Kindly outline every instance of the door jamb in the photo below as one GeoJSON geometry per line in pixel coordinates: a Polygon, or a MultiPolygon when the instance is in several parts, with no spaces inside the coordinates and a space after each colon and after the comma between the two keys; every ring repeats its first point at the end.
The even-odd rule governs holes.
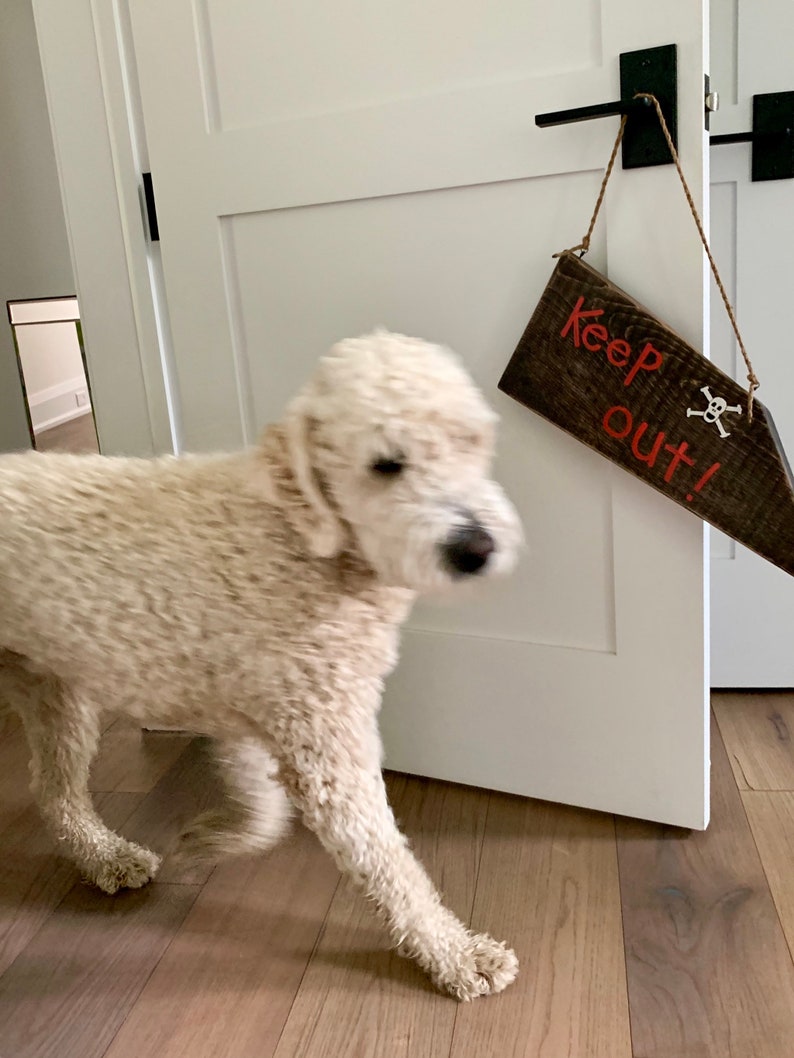
{"type": "Polygon", "coordinates": [[[179,450],[178,408],[169,357],[170,339],[158,249],[149,244],[143,223],[140,181],[146,146],[142,139],[136,77],[129,63],[130,43],[128,12],[124,0],[74,0],[66,6],[59,0],[32,0],[69,244],[86,340],[86,355],[95,403],[96,422],[103,452],[148,455],[179,450]]]}

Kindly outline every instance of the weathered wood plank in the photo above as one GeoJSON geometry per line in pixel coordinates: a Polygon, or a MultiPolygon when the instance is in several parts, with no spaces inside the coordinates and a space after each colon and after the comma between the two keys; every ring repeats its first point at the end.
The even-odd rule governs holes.
{"type": "Polygon", "coordinates": [[[794,574],[794,492],[790,470],[769,412],[756,400],[752,421],[748,420],[746,391],[631,297],[573,254],[562,255],[535,311],[498,385],[502,390],[664,494],[787,571],[794,574]]]}

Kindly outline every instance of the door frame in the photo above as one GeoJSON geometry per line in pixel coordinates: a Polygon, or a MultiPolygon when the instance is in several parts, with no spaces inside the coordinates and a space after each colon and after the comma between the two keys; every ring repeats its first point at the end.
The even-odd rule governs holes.
{"type": "Polygon", "coordinates": [[[108,0],[32,0],[68,239],[85,336],[87,365],[102,453],[148,455],[179,451],[178,410],[170,370],[168,325],[160,279],[157,247],[148,240],[140,181],[147,159],[140,123],[136,81],[123,52],[129,37],[123,7],[108,0]],[[96,290],[101,283],[103,299],[82,296],[84,292],[96,290]]]}

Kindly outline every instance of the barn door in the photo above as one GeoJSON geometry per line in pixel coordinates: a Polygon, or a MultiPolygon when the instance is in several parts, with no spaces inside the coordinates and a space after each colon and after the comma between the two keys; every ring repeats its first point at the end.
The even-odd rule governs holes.
{"type": "MultiPolygon", "coordinates": [[[[498,475],[517,501],[532,547],[515,578],[462,605],[418,608],[407,631],[401,664],[389,686],[382,720],[389,767],[700,828],[707,819],[706,653],[703,525],[496,391],[496,383],[550,273],[552,252],[577,240],[588,218],[616,128],[616,119],[542,131],[534,126],[535,113],[617,98],[619,52],[675,42],[679,50],[680,153],[696,195],[702,199],[706,165],[703,120],[703,5],[686,0],[650,5],[624,0],[572,0],[546,5],[459,0],[427,4],[283,4],[258,0],[174,0],[166,6],[130,0],[133,46],[155,192],[185,447],[204,449],[250,443],[310,372],[314,359],[336,339],[382,325],[457,347],[503,419],[498,475]]],[[[699,347],[703,345],[704,275],[701,249],[672,166],[617,173],[590,259],[699,347]]]]}

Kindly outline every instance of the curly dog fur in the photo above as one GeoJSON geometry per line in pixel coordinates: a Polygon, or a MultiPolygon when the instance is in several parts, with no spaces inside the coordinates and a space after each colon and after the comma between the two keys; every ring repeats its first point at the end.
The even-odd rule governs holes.
{"type": "Polygon", "coordinates": [[[510,567],[521,536],[517,516],[498,486],[489,479],[495,418],[455,357],[443,348],[378,331],[334,346],[279,422],[266,429],[259,445],[245,452],[148,460],[30,453],[0,457],[0,697],[22,717],[31,750],[32,786],[44,820],[61,849],[93,884],[108,892],[144,885],[158,869],[158,856],[110,831],[95,811],[88,790],[88,771],[98,740],[100,714],[109,708],[144,722],[179,726],[214,738],[230,795],[225,806],[194,821],[186,837],[189,847],[210,856],[270,848],[281,838],[293,804],[341,867],[374,902],[399,950],[417,960],[439,987],[464,1000],[503,989],[518,973],[515,954],[486,934],[472,934],[448,911],[396,826],[383,786],[377,717],[384,678],[397,662],[398,633],[416,595],[510,567]]]}

